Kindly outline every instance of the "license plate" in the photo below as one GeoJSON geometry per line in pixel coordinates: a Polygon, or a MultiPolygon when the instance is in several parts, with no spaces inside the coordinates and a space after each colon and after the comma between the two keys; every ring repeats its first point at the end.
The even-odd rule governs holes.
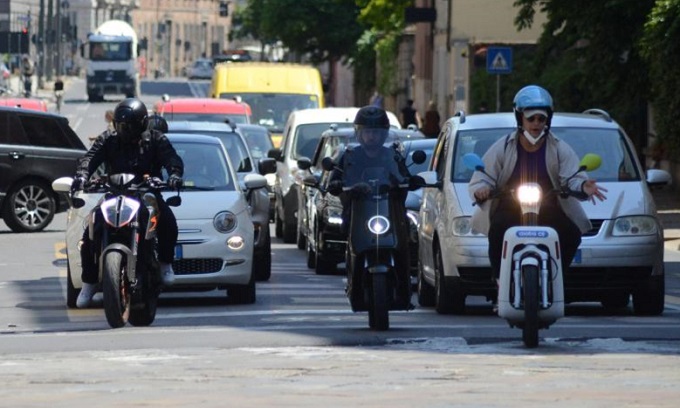
{"type": "Polygon", "coordinates": [[[182,259],[183,257],[183,250],[182,245],[176,245],[175,247],[174,256],[175,260],[182,259]]]}
{"type": "Polygon", "coordinates": [[[581,249],[577,249],[577,250],[573,259],[572,264],[580,264],[582,261],[582,256],[581,249]]]}

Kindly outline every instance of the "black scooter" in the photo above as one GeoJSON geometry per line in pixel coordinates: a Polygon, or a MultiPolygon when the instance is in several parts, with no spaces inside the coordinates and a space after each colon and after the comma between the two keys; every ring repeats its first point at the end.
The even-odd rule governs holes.
{"type": "MultiPolygon", "coordinates": [[[[346,253],[347,284],[346,293],[353,311],[368,311],[370,328],[376,330],[389,330],[389,310],[410,310],[414,307],[411,303],[411,289],[408,257],[409,229],[404,202],[405,194],[409,188],[420,187],[425,183],[418,177],[400,177],[384,167],[371,167],[376,163],[363,163],[361,169],[352,169],[361,177],[351,177],[345,173],[343,191],[349,199],[351,209],[348,230],[348,241],[346,253]],[[415,184],[412,180],[418,180],[415,184]]],[[[425,153],[421,151],[413,153],[413,162],[422,163],[425,159],[425,153]]],[[[324,169],[330,171],[337,168],[329,157],[323,160],[324,169]]]]}

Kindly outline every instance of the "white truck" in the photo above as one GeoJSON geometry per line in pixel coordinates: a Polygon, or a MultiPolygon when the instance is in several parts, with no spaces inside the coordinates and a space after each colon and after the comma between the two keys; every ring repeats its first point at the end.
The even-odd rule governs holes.
{"type": "Polygon", "coordinates": [[[88,39],[81,49],[81,54],[87,61],[86,77],[88,100],[92,102],[103,100],[105,94],[123,94],[127,97],[137,97],[140,92],[140,81],[137,61],[138,53],[138,38],[132,26],[123,20],[110,20],[101,24],[94,33],[88,34],[88,39]]]}

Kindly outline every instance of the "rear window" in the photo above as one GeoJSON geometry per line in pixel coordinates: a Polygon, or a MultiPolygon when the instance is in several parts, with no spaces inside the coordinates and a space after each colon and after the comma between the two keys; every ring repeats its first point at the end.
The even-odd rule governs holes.
{"type": "Polygon", "coordinates": [[[173,142],[173,146],[184,163],[184,174],[183,178],[186,187],[206,188],[223,191],[231,191],[235,190],[235,186],[234,182],[231,178],[226,158],[221,149],[216,148],[216,145],[212,144],[186,143],[173,142]]]}
{"type": "Polygon", "coordinates": [[[167,113],[163,116],[169,121],[203,121],[224,123],[227,118],[231,123],[240,124],[248,124],[248,119],[246,115],[229,114],[199,113],[167,113]]]}
{"type": "MultiPolygon", "coordinates": [[[[559,138],[569,144],[579,157],[583,157],[587,153],[599,154],[602,158],[602,164],[600,168],[588,173],[590,177],[601,182],[622,181],[641,181],[641,175],[635,164],[632,152],[626,143],[624,135],[615,129],[591,128],[552,128],[551,131],[559,138]]],[[[452,182],[469,182],[472,171],[466,168],[462,160],[463,155],[470,153],[475,153],[481,157],[496,140],[507,135],[515,129],[483,129],[460,131],[455,140],[452,178],[452,182]]]]}
{"type": "Polygon", "coordinates": [[[258,160],[264,157],[267,157],[267,152],[274,147],[269,133],[265,128],[257,129],[246,129],[240,128],[241,133],[243,134],[251,154],[254,160],[258,160]]]}

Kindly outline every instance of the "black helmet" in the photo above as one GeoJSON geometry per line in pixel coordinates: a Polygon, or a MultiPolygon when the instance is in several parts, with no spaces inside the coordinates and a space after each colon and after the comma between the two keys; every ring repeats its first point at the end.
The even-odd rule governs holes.
{"type": "Polygon", "coordinates": [[[364,106],[357,113],[354,122],[358,142],[364,147],[370,149],[382,146],[387,138],[390,125],[389,119],[384,109],[374,106],[364,106]],[[369,134],[378,134],[379,137],[367,139],[365,136],[369,134]]]}
{"type": "Polygon", "coordinates": [[[117,133],[125,143],[130,143],[140,138],[142,133],[147,130],[149,121],[147,108],[142,101],[136,98],[126,98],[115,107],[113,122],[117,133]]]}
{"type": "Polygon", "coordinates": [[[168,126],[167,122],[164,117],[158,114],[152,114],[149,118],[149,125],[148,125],[150,130],[155,130],[159,131],[163,133],[168,133],[168,126]]]}

